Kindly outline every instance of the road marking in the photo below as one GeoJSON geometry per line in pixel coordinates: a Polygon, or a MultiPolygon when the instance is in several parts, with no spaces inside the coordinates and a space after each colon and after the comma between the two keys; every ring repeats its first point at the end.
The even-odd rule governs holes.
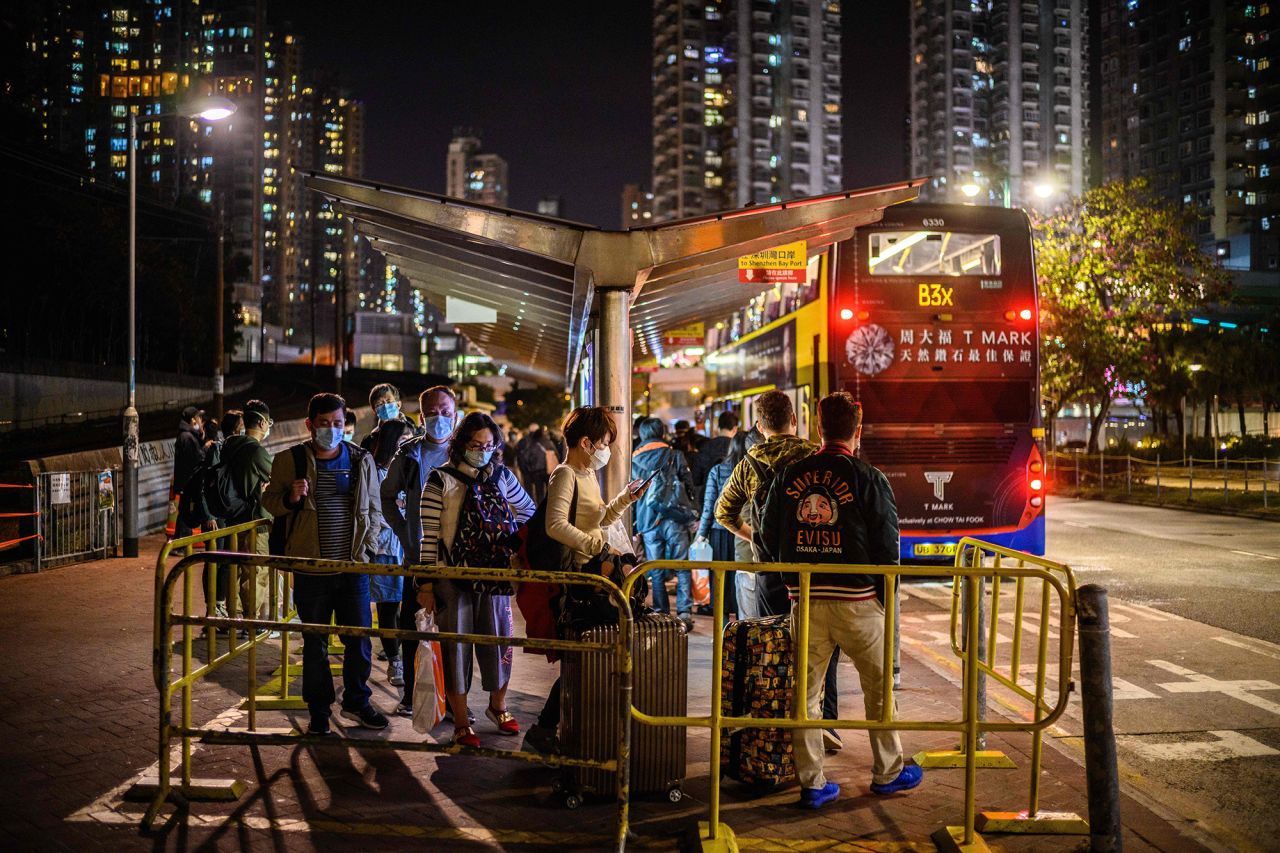
{"type": "Polygon", "coordinates": [[[1188,681],[1163,683],[1156,685],[1172,693],[1196,693],[1217,692],[1280,716],[1280,704],[1255,695],[1252,691],[1271,690],[1280,690],[1280,685],[1264,680],[1243,680],[1221,681],[1165,661],[1149,660],[1147,663],[1175,674],[1185,676],[1188,681]]]}
{"type": "Polygon", "coordinates": [[[1127,610],[1134,612],[1137,616],[1149,619],[1152,621],[1172,621],[1173,617],[1155,609],[1142,605],[1129,603],[1113,602],[1110,605],[1112,609],[1127,610]]]}
{"type": "Polygon", "coordinates": [[[1220,761],[1244,757],[1260,757],[1280,754],[1280,751],[1235,731],[1213,730],[1205,733],[1218,739],[1214,741],[1200,741],[1169,743],[1152,743],[1141,739],[1150,736],[1138,735],[1117,735],[1116,742],[1144,758],[1154,761],[1182,760],[1220,761]]]}
{"type": "Polygon", "coordinates": [[[1255,642],[1260,644],[1266,641],[1256,640],[1245,642],[1222,636],[1211,638],[1215,641],[1235,647],[1253,652],[1257,654],[1277,660],[1280,660],[1280,650],[1268,643],[1267,646],[1272,646],[1271,649],[1256,646],[1251,644],[1255,642]]]}
{"type": "Polygon", "coordinates": [[[1240,550],[1231,549],[1231,553],[1245,556],[1256,557],[1269,560],[1280,560],[1280,557],[1276,557],[1276,556],[1240,550]]]}

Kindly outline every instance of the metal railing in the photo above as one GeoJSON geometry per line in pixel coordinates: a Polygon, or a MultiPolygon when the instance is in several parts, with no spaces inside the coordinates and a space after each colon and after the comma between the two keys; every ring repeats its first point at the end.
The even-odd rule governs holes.
{"type": "Polygon", "coordinates": [[[1050,481],[1055,491],[1077,496],[1119,497],[1173,504],[1198,503],[1207,506],[1218,505],[1236,509],[1272,510],[1277,507],[1277,493],[1280,489],[1280,460],[1263,458],[1209,458],[1183,457],[1146,459],[1120,453],[1111,454],[1049,453],[1050,481]]]}
{"type": "Polygon", "coordinates": [[[615,774],[617,826],[607,846],[622,853],[629,826],[628,758],[630,753],[633,625],[629,602],[615,584],[598,575],[556,571],[405,566],[256,555],[244,547],[239,552],[195,551],[194,547],[227,536],[243,536],[270,522],[251,523],[170,542],[157,562],[153,669],[160,700],[158,750],[158,785],[143,792],[151,801],[141,823],[144,829],[152,828],[167,800],[237,799],[239,790],[212,790],[191,777],[191,745],[194,740],[210,744],[327,746],[344,749],[395,750],[506,759],[559,767],[593,768],[615,774]],[[421,640],[524,647],[565,652],[610,653],[614,658],[617,681],[618,744],[615,758],[597,760],[420,741],[336,738],[258,730],[257,648],[272,631],[279,631],[282,641],[281,680],[289,680],[288,632],[368,638],[383,637],[416,643],[421,640]],[[604,592],[619,609],[619,629],[615,643],[532,638],[314,624],[230,615],[223,617],[193,612],[194,573],[206,565],[219,562],[258,565],[274,573],[301,571],[352,574],[404,576],[409,583],[413,578],[488,580],[594,586],[604,592]],[[196,683],[243,653],[247,654],[247,729],[195,726],[191,714],[191,691],[196,683]],[[193,661],[193,628],[226,631],[232,645],[227,652],[196,667],[193,661]],[[180,630],[181,671],[175,679],[172,672],[173,630],[180,630]],[[174,738],[181,740],[180,779],[172,779],[171,750],[174,738]],[[171,568],[167,566],[168,553],[181,549],[187,554],[171,568]],[[236,645],[235,630],[248,629],[255,637],[236,645]],[[174,724],[173,699],[181,693],[181,719],[174,724]],[[181,609],[174,614],[175,591],[182,586],[181,609]]]}
{"type": "MultiPolygon", "coordinates": [[[[980,734],[988,732],[1022,732],[1036,735],[1059,719],[1066,710],[1071,684],[1071,659],[1074,631],[1074,580],[1068,567],[1002,548],[1000,564],[986,565],[971,554],[988,552],[994,547],[972,539],[964,539],[954,567],[803,564],[753,564],[749,570],[737,562],[649,561],[622,585],[628,595],[641,574],[653,570],[708,569],[714,574],[711,705],[709,715],[653,716],[631,707],[633,719],[645,725],[703,728],[710,730],[711,790],[707,823],[700,831],[703,851],[725,851],[737,849],[732,830],[720,821],[721,738],[723,730],[744,727],[791,729],[839,729],[956,732],[962,736],[965,778],[965,792],[961,825],[942,827],[934,837],[950,839],[951,844],[972,845],[976,837],[976,775],[980,734]],[[909,720],[896,718],[892,674],[893,643],[883,642],[881,715],[879,720],[810,719],[808,715],[808,648],[811,576],[817,573],[884,577],[884,638],[892,638],[895,613],[895,589],[901,577],[935,578],[940,574],[952,575],[955,589],[964,591],[964,641],[955,641],[957,599],[953,596],[953,652],[963,661],[962,710],[959,720],[909,720]],[[768,718],[729,715],[722,712],[723,684],[720,674],[723,662],[725,572],[743,571],[795,573],[799,580],[799,596],[793,604],[794,696],[790,718],[768,718]],[[1022,595],[1028,581],[1042,581],[1042,603],[1054,592],[1059,600],[1057,632],[1059,637],[1056,702],[1049,707],[1043,701],[1047,675],[1047,645],[1038,649],[1035,691],[1022,690],[1017,680],[998,673],[991,651],[985,660],[978,652],[981,603],[980,584],[989,578],[996,585],[1000,578],[1012,578],[1017,586],[1019,619],[1023,615],[1022,595]],[[983,720],[978,684],[984,672],[1035,703],[1033,719],[1023,722],[983,720]]],[[[1038,798],[1038,777],[1033,776],[1030,798],[1034,808],[1038,798]]],[[[1047,637],[1048,618],[1041,618],[1041,637],[1047,637]]],[[[1037,832],[1060,831],[1042,826],[1037,832]]]]}
{"type": "Polygon", "coordinates": [[[36,475],[33,493],[33,509],[37,522],[34,553],[36,570],[94,559],[102,559],[115,554],[119,540],[115,509],[117,468],[99,471],[41,472],[36,475]]]}

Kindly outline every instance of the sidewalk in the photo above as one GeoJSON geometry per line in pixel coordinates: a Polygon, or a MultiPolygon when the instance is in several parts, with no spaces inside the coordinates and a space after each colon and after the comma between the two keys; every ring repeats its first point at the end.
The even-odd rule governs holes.
{"type": "MultiPolygon", "coordinates": [[[[362,754],[354,749],[195,747],[195,775],[246,779],[249,789],[237,804],[197,804],[161,839],[139,836],[137,822],[143,806],[121,802],[125,787],[156,762],[157,699],[150,663],[153,573],[159,538],[148,538],[140,560],[119,559],[0,579],[0,683],[13,698],[0,718],[0,761],[8,771],[0,780],[0,844],[9,849],[115,850],[202,846],[300,850],[595,850],[612,828],[613,808],[608,802],[568,811],[552,795],[553,771],[512,762],[414,753],[362,754]]],[[[884,799],[868,794],[870,756],[865,734],[847,732],[843,751],[828,758],[827,774],[844,786],[840,802],[817,813],[798,810],[795,786],[752,800],[730,780],[723,787],[722,820],[734,829],[743,850],[933,850],[930,833],[961,818],[963,771],[930,771],[917,791],[884,799]]],[[[691,730],[685,801],[637,800],[632,806],[633,849],[675,850],[680,834],[706,814],[709,735],[691,730]]],[[[937,656],[906,640],[911,628],[904,622],[902,717],[955,716],[961,694],[937,656]]],[[[990,738],[989,748],[1004,750],[1021,769],[979,772],[978,808],[1014,811],[1025,807],[1029,737],[990,738]]],[[[1086,812],[1083,768],[1046,737],[1042,810],[1086,812]]],[[[1128,796],[1123,803],[1128,851],[1203,850],[1128,796]]],[[[558,670],[539,657],[517,653],[509,707],[527,727],[558,670]]],[[[238,661],[195,690],[196,722],[206,722],[236,707],[245,683],[245,665],[238,661]]],[[[705,712],[710,691],[710,620],[702,618],[691,640],[690,712],[705,712]]],[[[1079,849],[1082,838],[989,836],[990,847],[1011,852],[1079,849]]],[[[955,736],[943,733],[906,733],[902,738],[906,753],[953,747],[955,736]]],[[[862,711],[855,672],[846,663],[840,672],[843,713],[854,717],[862,711]]],[[[373,702],[389,710],[397,698],[376,664],[373,702]]],[[[477,728],[487,747],[518,748],[519,739],[498,737],[482,716],[477,728]]],[[[304,713],[259,713],[259,726],[305,724],[304,713]]],[[[938,605],[907,590],[904,615],[936,613],[938,605]]],[[[275,651],[260,652],[260,681],[278,664],[275,651]]],[[[396,718],[393,737],[414,738],[409,721],[396,718]]],[[[470,704],[479,714],[486,699],[478,689],[470,704]]],[[[353,740],[379,734],[338,730],[353,740]]]]}

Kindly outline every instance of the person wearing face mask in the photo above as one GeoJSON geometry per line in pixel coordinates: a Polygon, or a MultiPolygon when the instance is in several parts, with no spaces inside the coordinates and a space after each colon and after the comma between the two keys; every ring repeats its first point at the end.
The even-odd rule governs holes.
{"type": "Polygon", "coordinates": [[[357,413],[352,409],[348,407],[343,411],[344,423],[342,437],[342,441],[354,443],[357,423],[357,413]]]}
{"type": "MultiPolygon", "coordinates": [[[[313,438],[302,445],[303,468],[295,468],[295,450],[288,448],[274,457],[270,481],[263,495],[263,505],[274,517],[286,517],[285,556],[366,562],[376,553],[378,532],[383,522],[379,496],[379,478],[372,454],[343,440],[346,403],[338,394],[320,393],[310,399],[306,424],[313,438]]],[[[371,625],[369,579],[365,574],[298,570],[294,571],[294,599],[299,616],[305,622],[367,628],[371,625]]],[[[384,729],[388,719],[370,703],[371,644],[368,638],[341,634],[344,645],[341,715],[365,728],[384,729]]],[[[303,697],[311,713],[309,734],[325,735],[330,732],[331,706],[336,699],[324,634],[305,633],[303,643],[303,697]]]]}
{"type": "MultiPolygon", "coordinates": [[[[270,433],[272,422],[268,406],[262,400],[249,400],[240,414],[241,432],[231,434],[224,440],[220,455],[238,495],[246,499],[249,506],[243,516],[223,520],[226,527],[257,519],[264,519],[272,517],[262,505],[263,490],[270,479],[273,458],[263,445],[270,433]]],[[[242,614],[250,614],[250,589],[254,591],[258,615],[265,615],[269,605],[269,579],[267,570],[260,566],[241,566],[239,577],[239,592],[242,614]]],[[[255,553],[266,556],[268,549],[268,534],[260,530],[255,542],[255,553]]],[[[218,547],[231,550],[230,543],[220,539],[218,547]]],[[[229,411],[223,422],[224,431],[230,426],[227,419],[233,414],[229,411]]]]}
{"type": "MultiPolygon", "coordinates": [[[[653,486],[635,511],[635,529],[643,538],[646,559],[651,560],[687,560],[690,543],[690,526],[697,521],[699,505],[694,503],[695,487],[685,454],[665,441],[665,426],[660,419],[651,417],[642,422],[639,427],[640,445],[632,454],[631,472],[633,477],[641,480],[653,477],[653,486]]],[[[691,570],[676,570],[677,585],[676,609],[678,616],[689,632],[694,626],[691,570]]],[[[654,570],[649,575],[653,605],[660,613],[670,613],[664,571],[654,570]]]]}
{"type": "MultiPolygon", "coordinates": [[[[446,386],[434,386],[423,391],[419,398],[421,432],[401,445],[392,460],[380,488],[380,502],[384,518],[403,548],[405,564],[412,565],[420,563],[420,543],[422,535],[420,516],[420,499],[428,477],[435,468],[449,462],[449,442],[457,422],[456,396],[446,386]]],[[[412,717],[412,699],[416,674],[415,661],[418,646],[417,642],[406,644],[402,658],[404,683],[401,702],[394,711],[399,715],[412,717]]],[[[405,582],[398,626],[405,630],[417,630],[414,616],[418,608],[415,585],[405,582]]]]}
{"type": "Polygon", "coordinates": [[[401,393],[397,387],[389,383],[382,383],[374,386],[369,395],[369,404],[374,413],[376,420],[373,430],[360,441],[360,446],[371,453],[376,453],[380,430],[385,424],[396,423],[404,425],[410,436],[422,435],[422,430],[404,413],[401,401],[401,393]]]}
{"type": "MultiPolygon", "coordinates": [[[[508,468],[501,464],[502,431],[487,414],[476,412],[464,418],[451,441],[449,465],[436,468],[429,477],[421,497],[422,538],[419,557],[424,565],[509,569],[513,553],[509,543],[519,524],[532,516],[537,507],[508,468]]],[[[457,642],[441,642],[446,694],[455,725],[454,743],[478,748],[482,743],[469,722],[467,701],[473,657],[479,664],[483,689],[490,694],[485,714],[501,735],[518,735],[520,726],[506,706],[506,693],[511,673],[512,647],[457,642]]],[[[440,579],[417,583],[417,601],[424,609],[435,612],[439,631],[512,637],[511,587],[488,581],[440,579]]]]}
{"type": "MultiPolygon", "coordinates": [[[[570,413],[564,422],[563,433],[567,451],[566,460],[552,472],[548,485],[546,511],[546,535],[569,550],[574,567],[579,569],[601,553],[614,552],[607,544],[604,529],[619,519],[628,507],[645,494],[644,482],[636,479],[606,504],[602,498],[597,472],[608,464],[617,434],[617,425],[613,415],[604,407],[578,407],[570,413]]],[[[560,716],[561,681],[557,678],[535,725],[528,731],[524,743],[525,749],[550,754],[559,750],[556,734],[560,716]]]]}

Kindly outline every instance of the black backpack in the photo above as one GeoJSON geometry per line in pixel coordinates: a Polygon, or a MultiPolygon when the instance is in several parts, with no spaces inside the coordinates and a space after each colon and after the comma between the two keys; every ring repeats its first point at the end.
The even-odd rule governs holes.
{"type": "MultiPolygon", "coordinates": [[[[453,545],[446,549],[441,542],[448,565],[501,569],[509,569],[515,550],[512,545],[512,536],[516,533],[517,524],[495,475],[486,481],[471,478],[454,468],[438,469],[463,483],[466,490],[459,513],[453,545]]],[[[469,583],[475,591],[498,595],[513,595],[514,589],[507,581],[475,580],[469,583]]]]}
{"type": "Polygon", "coordinates": [[[660,516],[664,519],[686,524],[699,518],[697,509],[682,478],[678,476],[676,465],[678,451],[670,449],[660,466],[651,488],[653,505],[660,516]]]}
{"type": "Polygon", "coordinates": [[[224,461],[221,457],[221,443],[216,443],[186,481],[180,493],[178,511],[183,523],[191,528],[206,528],[214,519],[223,521],[243,517],[251,508],[251,501],[240,494],[233,481],[228,462],[241,456],[251,447],[247,444],[234,456],[224,461]]]}
{"type": "Polygon", "coordinates": [[[757,528],[762,518],[765,504],[776,473],[771,466],[756,459],[748,454],[744,457],[755,472],[757,477],[757,486],[748,501],[751,516],[747,519],[752,528],[757,528]]]}

